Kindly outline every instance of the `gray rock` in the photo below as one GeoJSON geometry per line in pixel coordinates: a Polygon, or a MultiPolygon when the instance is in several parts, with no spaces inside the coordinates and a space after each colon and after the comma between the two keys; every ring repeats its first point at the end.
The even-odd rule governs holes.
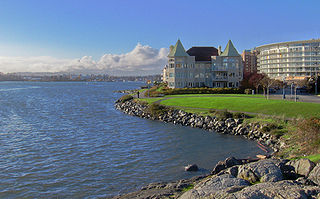
{"type": "Polygon", "coordinates": [[[309,174],[308,180],[309,179],[313,181],[313,182],[319,185],[320,185],[320,163],[318,163],[309,174]]]}
{"type": "Polygon", "coordinates": [[[242,160],[237,159],[233,157],[229,157],[227,158],[223,161],[219,161],[212,171],[211,174],[217,174],[221,171],[225,169],[236,165],[240,165],[242,164],[242,160]]]}
{"type": "Polygon", "coordinates": [[[224,162],[223,161],[219,161],[215,166],[212,171],[211,174],[216,174],[225,169],[226,169],[226,166],[224,162]]]}
{"type": "Polygon", "coordinates": [[[280,168],[276,165],[279,161],[280,160],[268,159],[264,159],[266,160],[262,160],[244,165],[239,166],[238,177],[247,180],[252,183],[254,183],[258,181],[263,182],[275,182],[279,181],[283,179],[283,176],[280,168]]]}
{"type": "Polygon", "coordinates": [[[311,186],[315,186],[318,184],[316,184],[311,180],[304,177],[299,177],[301,178],[296,179],[296,182],[301,183],[303,185],[311,186]]]}
{"type": "Polygon", "coordinates": [[[316,186],[306,186],[302,185],[299,183],[291,181],[280,181],[278,182],[273,183],[271,182],[261,183],[247,187],[236,193],[227,195],[223,198],[236,199],[241,198],[262,199],[260,198],[270,199],[275,198],[282,199],[291,198],[289,199],[313,198],[317,198],[317,196],[320,192],[320,187],[316,186]]]}
{"type": "Polygon", "coordinates": [[[242,179],[236,178],[235,179],[232,175],[224,174],[225,175],[218,176],[214,176],[210,178],[203,180],[192,189],[186,192],[178,198],[183,199],[205,198],[224,198],[225,195],[239,191],[245,187],[249,186],[251,184],[247,181],[242,179]]]}
{"type": "Polygon", "coordinates": [[[226,166],[227,167],[231,167],[237,165],[241,165],[242,163],[242,161],[233,157],[229,157],[225,160],[226,166]]]}
{"type": "Polygon", "coordinates": [[[195,164],[191,164],[193,165],[188,165],[185,167],[185,171],[198,171],[198,166],[195,164]]]}
{"type": "Polygon", "coordinates": [[[300,175],[302,175],[308,177],[308,176],[311,171],[315,166],[315,163],[314,163],[308,159],[298,159],[296,160],[292,160],[285,164],[295,167],[294,168],[296,173],[300,175]]]}

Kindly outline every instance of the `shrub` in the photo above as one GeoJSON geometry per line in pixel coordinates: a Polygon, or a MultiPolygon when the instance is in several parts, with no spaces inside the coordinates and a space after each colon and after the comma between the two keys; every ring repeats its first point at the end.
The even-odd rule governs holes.
{"type": "Polygon", "coordinates": [[[165,88],[163,89],[162,90],[163,94],[168,95],[187,94],[239,94],[243,93],[243,90],[236,88],[183,88],[169,89],[165,88]]]}
{"type": "Polygon", "coordinates": [[[233,114],[232,113],[227,111],[228,110],[216,110],[214,114],[214,115],[220,119],[222,119],[233,118],[233,114]]]}
{"type": "Polygon", "coordinates": [[[233,118],[238,119],[250,118],[250,116],[244,113],[238,112],[234,113],[233,114],[233,118]]]}
{"type": "Polygon", "coordinates": [[[277,137],[275,138],[279,138],[287,133],[287,130],[283,129],[272,129],[270,132],[270,134],[274,135],[275,136],[277,137]]]}
{"type": "Polygon", "coordinates": [[[281,129],[284,127],[280,126],[279,126],[273,123],[269,123],[271,124],[267,124],[266,126],[263,126],[261,130],[262,130],[262,132],[266,133],[272,131],[272,130],[281,129]]]}
{"type": "Polygon", "coordinates": [[[252,92],[252,90],[250,89],[245,89],[244,92],[246,94],[251,94],[252,92]]]}
{"type": "Polygon", "coordinates": [[[125,95],[123,96],[117,101],[123,103],[127,101],[131,100],[134,98],[130,95],[125,95]]]}
{"type": "Polygon", "coordinates": [[[320,118],[308,118],[310,119],[306,119],[298,121],[296,130],[294,133],[294,137],[301,148],[301,152],[305,154],[312,154],[319,153],[320,151],[320,118]]]}
{"type": "Polygon", "coordinates": [[[168,107],[161,105],[157,103],[153,103],[149,105],[148,109],[150,114],[154,116],[157,116],[162,115],[166,112],[170,110],[168,107]]]}

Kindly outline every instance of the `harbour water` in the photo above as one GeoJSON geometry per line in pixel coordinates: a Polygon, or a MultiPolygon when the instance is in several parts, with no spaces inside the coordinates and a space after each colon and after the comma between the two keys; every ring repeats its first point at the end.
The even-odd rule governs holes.
{"type": "Polygon", "coordinates": [[[223,135],[187,127],[142,119],[124,114],[114,109],[114,103],[122,94],[112,92],[118,90],[139,88],[143,83],[104,82],[0,82],[0,198],[87,198],[108,197],[136,190],[140,187],[152,182],[171,181],[203,174],[209,172],[217,162],[231,155],[240,158],[252,157],[261,152],[256,143],[237,136],[223,135]],[[191,173],[185,172],[183,166],[195,162],[202,170],[191,173]]]}

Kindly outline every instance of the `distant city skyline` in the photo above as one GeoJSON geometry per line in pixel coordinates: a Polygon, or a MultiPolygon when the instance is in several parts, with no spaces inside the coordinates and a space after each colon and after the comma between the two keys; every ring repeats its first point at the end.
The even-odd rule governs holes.
{"type": "Polygon", "coordinates": [[[155,1],[139,0],[135,1],[125,0],[120,1],[86,0],[63,0],[49,1],[31,0],[27,1],[9,0],[2,0],[0,4],[0,72],[58,72],[63,71],[85,73],[108,73],[114,75],[138,75],[159,74],[167,61],[168,48],[176,42],[178,38],[182,41],[186,49],[196,46],[224,46],[230,38],[239,52],[265,44],[287,41],[306,40],[320,37],[320,27],[318,23],[320,2],[315,0],[311,1],[245,1],[217,1],[207,0],[199,1],[183,0],[171,1],[167,0],[155,1]]]}

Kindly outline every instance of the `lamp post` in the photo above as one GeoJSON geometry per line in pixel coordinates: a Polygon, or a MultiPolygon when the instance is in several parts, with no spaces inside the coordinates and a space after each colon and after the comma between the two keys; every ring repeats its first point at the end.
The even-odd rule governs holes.
{"type": "Polygon", "coordinates": [[[283,77],[283,99],[287,98],[285,96],[285,77],[283,77]]]}
{"type": "Polygon", "coordinates": [[[290,99],[294,98],[293,97],[293,81],[291,84],[290,95],[290,99]]]}
{"type": "Polygon", "coordinates": [[[318,92],[317,91],[317,84],[318,78],[318,74],[316,72],[315,83],[315,94],[316,96],[318,92]]]}

